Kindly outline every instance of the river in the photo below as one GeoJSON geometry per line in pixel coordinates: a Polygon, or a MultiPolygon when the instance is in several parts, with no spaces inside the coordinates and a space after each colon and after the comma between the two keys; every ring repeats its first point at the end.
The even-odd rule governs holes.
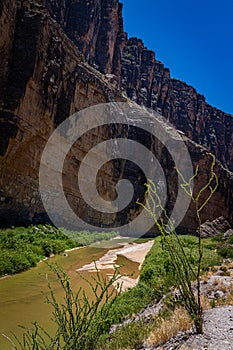
{"type": "MultiPolygon", "coordinates": [[[[51,309],[48,305],[44,303],[44,294],[48,294],[48,280],[52,282],[56,279],[45,262],[41,262],[34,268],[22,273],[16,275],[1,279],[0,284],[0,350],[11,350],[11,345],[2,334],[11,336],[11,331],[18,335],[22,334],[22,330],[17,326],[20,325],[30,327],[31,323],[36,321],[41,325],[51,332],[54,327],[51,318],[51,309]]],[[[93,245],[68,252],[68,256],[60,255],[48,259],[49,263],[57,263],[67,272],[70,277],[73,290],[78,290],[81,285],[89,296],[90,291],[86,282],[76,273],[78,269],[87,279],[93,271],[93,261],[95,261],[102,274],[109,274],[113,271],[112,268],[113,264],[123,265],[121,272],[128,274],[134,273],[133,277],[124,281],[125,287],[131,287],[136,284],[140,266],[146,254],[149,250],[153,243],[149,242],[136,245],[129,240],[123,239],[116,239],[99,243],[93,245]]],[[[55,290],[55,294],[59,300],[62,296],[62,289],[56,285],[55,290]]]]}

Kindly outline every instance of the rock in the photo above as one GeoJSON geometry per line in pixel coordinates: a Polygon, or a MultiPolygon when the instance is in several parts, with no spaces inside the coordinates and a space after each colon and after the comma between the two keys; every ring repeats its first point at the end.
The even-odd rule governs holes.
{"type": "Polygon", "coordinates": [[[221,162],[225,166],[233,171],[233,120],[232,115],[223,112],[211,106],[205,101],[205,97],[197,92],[194,88],[179,80],[171,78],[169,69],[165,67],[161,62],[156,60],[154,52],[145,47],[142,40],[137,38],[128,38],[124,30],[122,14],[122,4],[117,0],[90,0],[68,1],[46,0],[45,5],[54,19],[60,24],[67,36],[71,39],[84,55],[87,61],[105,74],[115,74],[117,85],[122,87],[128,97],[139,104],[153,109],[164,115],[174,126],[192,140],[202,145],[211,151],[221,162]]]}
{"type": "Polygon", "coordinates": [[[141,39],[135,38],[129,38],[124,47],[122,59],[122,87],[129,98],[141,105],[142,104],[159,112],[166,118],[179,130],[192,140],[202,145],[211,151],[221,162],[225,166],[233,171],[233,137],[233,116],[223,112],[211,106],[205,101],[205,97],[197,92],[194,88],[179,80],[171,78],[169,69],[164,67],[162,63],[156,60],[154,52],[146,48],[141,39]]]}
{"type": "Polygon", "coordinates": [[[123,47],[127,37],[124,31],[123,25],[122,10],[123,5],[117,0],[93,0],[87,1],[85,0],[73,1],[66,4],[64,0],[62,2],[58,1],[46,0],[46,6],[52,16],[60,24],[67,35],[75,44],[84,55],[88,63],[97,67],[100,72],[106,74],[115,74],[117,82],[120,83],[121,61],[123,47]]]}
{"type": "Polygon", "coordinates": [[[230,230],[227,230],[224,234],[223,238],[226,239],[227,239],[232,236],[233,236],[233,229],[228,229],[230,230]]]}
{"type": "Polygon", "coordinates": [[[164,307],[164,301],[166,298],[166,296],[164,296],[160,301],[156,303],[150,304],[143,309],[135,315],[134,316],[127,319],[121,324],[113,325],[111,326],[109,334],[113,334],[116,330],[121,328],[122,326],[130,324],[130,323],[142,321],[146,323],[150,322],[152,318],[153,318],[157,317],[164,307]]]}
{"type": "Polygon", "coordinates": [[[226,350],[231,350],[233,341],[232,322],[232,318],[233,306],[222,306],[211,309],[204,311],[204,330],[203,334],[193,335],[186,341],[183,344],[185,349],[193,349],[226,350]]]}
{"type": "MultiPolygon", "coordinates": [[[[231,149],[232,119],[221,112],[213,114],[212,107],[207,108],[203,97],[197,95],[194,89],[170,77],[169,70],[156,60],[155,54],[144,46],[142,40],[134,38],[128,40],[123,28],[122,7],[118,0],[63,1],[53,0],[21,1],[13,0],[9,3],[3,2],[0,17],[0,50],[1,54],[0,67],[0,181],[1,198],[0,203],[0,222],[1,226],[49,222],[40,198],[38,183],[39,165],[43,149],[50,135],[59,124],[75,112],[92,105],[112,101],[126,101],[118,87],[122,85],[128,96],[138,103],[159,110],[187,135],[198,142],[209,135],[210,129],[217,130],[213,137],[220,138],[223,143],[220,150],[217,140],[213,148],[207,139],[207,145],[223,163],[230,166],[233,153],[231,149]],[[226,145],[223,137],[229,137],[226,145]],[[201,124],[209,126],[201,129],[201,124]],[[96,68],[105,74],[104,77],[96,68]],[[213,123],[219,124],[212,128],[213,123]]],[[[140,143],[154,152],[164,171],[168,186],[168,205],[167,209],[169,213],[176,200],[177,188],[174,180],[177,176],[172,160],[166,148],[148,133],[142,130],[119,126],[113,130],[95,130],[82,139],[84,146],[75,148],[75,157],[72,152],[68,155],[64,174],[64,185],[68,194],[68,201],[83,219],[98,226],[122,225],[138,215],[139,209],[135,204],[137,199],[143,200],[145,193],[145,176],[133,163],[119,160],[109,162],[101,173],[97,182],[98,192],[108,200],[114,199],[116,194],[116,184],[123,176],[134,184],[135,194],[132,202],[127,208],[119,213],[105,217],[88,206],[82,199],[80,193],[76,187],[79,164],[84,156],[96,142],[116,136],[127,137],[140,143]]],[[[215,170],[219,180],[219,188],[202,213],[203,222],[224,215],[226,219],[233,222],[233,176],[217,161],[215,170]]],[[[201,170],[195,183],[195,193],[207,182],[212,159],[206,149],[183,136],[192,158],[194,167],[198,165],[201,170]]],[[[180,227],[180,232],[195,232],[197,224],[195,220],[194,209],[191,205],[180,227]]],[[[143,119],[145,123],[150,123],[150,117],[143,119]]],[[[169,137],[172,142],[174,136],[172,130],[169,137]]]]}
{"type": "MultiPolygon", "coordinates": [[[[28,225],[41,222],[50,222],[44,211],[38,188],[40,160],[44,146],[55,127],[76,111],[95,104],[112,101],[124,101],[121,92],[104,80],[102,75],[91,67],[87,65],[82,54],[51,17],[44,7],[38,8],[37,4],[29,1],[22,2],[14,0],[9,4],[4,1],[0,22],[0,50],[3,55],[3,62],[9,63],[0,67],[0,166],[0,181],[1,197],[5,200],[0,202],[0,226],[19,225],[28,225]],[[4,34],[7,27],[9,30],[7,36],[4,34]]],[[[76,188],[76,177],[67,174],[76,174],[79,159],[95,144],[96,136],[95,129],[92,134],[85,138],[84,149],[77,149],[75,162],[73,155],[69,155],[66,169],[63,174],[70,179],[66,183],[71,204],[77,202],[80,196],[76,188]]],[[[114,172],[112,163],[105,167],[105,182],[108,186],[105,195],[110,197],[115,195],[115,183],[122,173],[121,165],[117,160],[114,164],[114,172]]],[[[93,211],[80,203],[79,209],[85,219],[91,218],[93,222],[101,223],[102,219],[101,213],[93,211]]],[[[108,139],[112,134],[112,130],[103,129],[99,139],[108,139]]],[[[107,217],[109,224],[115,222],[115,215],[107,217]]],[[[56,11],[56,16],[62,19],[63,11],[59,16],[56,11]]],[[[119,128],[117,132],[122,133],[119,128]]]]}
{"type": "Polygon", "coordinates": [[[226,294],[222,291],[218,290],[214,293],[215,298],[220,299],[218,298],[223,298],[225,295],[226,294]]]}
{"type": "Polygon", "coordinates": [[[222,216],[212,221],[207,220],[206,222],[201,225],[201,237],[205,238],[206,237],[212,237],[216,236],[221,233],[223,234],[224,233],[229,231],[233,231],[233,230],[228,230],[230,229],[230,225],[228,221],[222,216]]]}

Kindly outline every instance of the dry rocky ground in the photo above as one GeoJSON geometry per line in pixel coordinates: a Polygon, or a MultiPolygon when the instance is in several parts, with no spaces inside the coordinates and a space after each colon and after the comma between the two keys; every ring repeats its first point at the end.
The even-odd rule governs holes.
{"type": "Polygon", "coordinates": [[[168,341],[168,342],[161,346],[146,345],[141,348],[141,350],[150,350],[154,349],[159,350],[206,350],[204,349],[213,350],[233,350],[233,306],[220,306],[215,308],[209,309],[204,312],[204,332],[202,335],[192,334],[193,331],[181,332],[176,336],[168,341]]]}
{"type": "MultiPolygon", "coordinates": [[[[195,334],[190,321],[183,311],[180,313],[174,314],[172,318],[162,324],[161,328],[153,331],[140,349],[141,350],[179,350],[202,350],[206,349],[211,350],[233,350],[233,262],[228,259],[223,263],[221,267],[214,267],[212,270],[202,277],[201,287],[202,293],[202,303],[204,311],[204,331],[202,335],[195,334]],[[183,329],[177,334],[176,329],[183,329]]],[[[145,322],[149,322],[150,318],[157,316],[163,307],[163,299],[158,305],[150,305],[135,316],[134,321],[138,321],[143,318],[145,322]]],[[[127,323],[131,322],[128,319],[127,323]]]]}
{"type": "Polygon", "coordinates": [[[149,346],[145,345],[144,350],[148,349],[167,350],[173,350],[177,349],[182,350],[202,350],[206,349],[213,350],[233,350],[233,265],[228,259],[216,272],[210,272],[202,278],[202,293],[204,313],[204,332],[202,335],[192,334],[192,331],[181,332],[162,346],[149,346]]]}

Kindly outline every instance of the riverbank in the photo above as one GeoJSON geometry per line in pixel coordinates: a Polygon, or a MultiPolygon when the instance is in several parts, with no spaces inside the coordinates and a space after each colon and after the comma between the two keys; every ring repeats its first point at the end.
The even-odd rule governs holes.
{"type": "MultiPolygon", "coordinates": [[[[106,254],[97,261],[91,263],[83,266],[76,271],[84,271],[95,272],[97,267],[98,270],[114,270],[114,266],[120,267],[117,265],[117,261],[120,256],[138,264],[138,271],[140,270],[143,263],[147,254],[153,246],[154,240],[139,244],[135,243],[118,243],[124,246],[118,248],[109,250],[106,254]]],[[[127,276],[122,275],[118,280],[115,285],[116,287],[119,282],[123,291],[136,286],[138,282],[138,277],[134,278],[127,276]]],[[[109,273],[108,276],[111,277],[111,273],[109,273]]]]}
{"type": "MultiPolygon", "coordinates": [[[[52,310],[44,302],[44,295],[48,295],[48,281],[55,287],[57,299],[62,302],[63,298],[63,291],[57,286],[56,277],[51,271],[46,263],[40,263],[35,267],[27,271],[13,275],[9,278],[1,281],[0,292],[0,307],[1,311],[0,324],[0,333],[10,335],[12,331],[20,337],[23,331],[16,325],[22,325],[30,328],[31,322],[37,321],[42,326],[50,333],[52,334],[55,325],[51,321],[51,314],[52,310]]],[[[62,254],[56,255],[48,261],[54,264],[58,264],[68,274],[74,293],[78,291],[80,287],[84,289],[87,296],[92,300],[93,294],[85,281],[76,271],[80,268],[94,261],[98,261],[103,256],[111,249],[115,249],[119,250],[123,248],[122,237],[111,240],[111,247],[109,249],[110,241],[103,241],[98,244],[68,250],[66,257],[62,254]]],[[[124,263],[124,273],[129,274],[138,269],[138,264],[123,257],[124,263]]],[[[10,350],[11,348],[6,339],[0,335],[0,349],[10,350]]],[[[83,271],[80,275],[84,275],[85,279],[91,280],[91,274],[87,271],[83,271]]],[[[107,277],[111,270],[102,270],[100,273],[107,277]]],[[[124,242],[130,247],[132,243],[124,242]]]]}
{"type": "Polygon", "coordinates": [[[119,256],[123,256],[128,259],[139,264],[139,268],[140,268],[144,260],[146,255],[149,251],[153,245],[154,241],[152,241],[154,240],[139,244],[135,243],[125,243],[123,247],[121,247],[114,249],[109,250],[106,254],[97,261],[83,266],[77,271],[88,271],[93,272],[96,270],[96,266],[98,270],[106,269],[110,269],[114,268],[114,266],[118,257],[119,256]]]}
{"type": "MultiPolygon", "coordinates": [[[[153,246],[146,258],[140,273],[140,280],[136,287],[121,295],[116,305],[113,305],[113,316],[119,314],[119,307],[124,310],[124,314],[128,317],[122,317],[120,322],[114,322],[111,328],[111,333],[110,340],[104,339],[107,344],[103,343],[100,350],[131,349],[141,349],[145,350],[154,349],[167,349],[171,350],[180,349],[184,350],[191,349],[199,349],[199,343],[194,343],[194,347],[177,348],[177,344],[181,345],[192,333],[185,334],[192,326],[192,321],[186,311],[182,307],[178,307],[177,292],[173,289],[176,284],[173,274],[168,274],[168,263],[167,256],[161,248],[161,238],[156,238],[153,246]],[[147,301],[143,299],[151,293],[149,292],[154,292],[151,299],[147,301]],[[183,331],[176,337],[176,335],[179,331],[183,331]],[[172,290],[175,294],[170,294],[172,290]],[[180,339],[184,334],[184,338],[180,339]]],[[[206,238],[202,240],[203,248],[202,271],[203,276],[201,278],[202,303],[203,309],[219,306],[223,303],[226,305],[232,304],[233,292],[232,293],[233,281],[233,264],[229,258],[223,261],[222,257],[218,253],[221,242],[220,239],[206,238]]],[[[193,261],[194,267],[196,263],[198,241],[197,237],[189,236],[179,236],[182,240],[185,251],[188,256],[194,257],[193,261]]],[[[218,343],[216,337],[213,340],[213,346],[217,344],[216,349],[230,350],[228,342],[225,347],[221,347],[221,338],[218,343]]],[[[200,342],[201,346],[206,344],[205,336],[200,342]]],[[[224,333],[228,337],[230,329],[224,333]]],[[[212,314],[212,311],[207,311],[207,315],[212,314]]],[[[221,332],[221,326],[218,331],[221,332]]]]}
{"type": "MultiPolygon", "coordinates": [[[[122,275],[138,270],[142,263],[146,248],[153,245],[141,268],[139,281],[136,286],[119,295],[116,301],[112,304],[108,320],[109,324],[119,324],[130,318],[135,319],[135,315],[145,307],[146,313],[153,309],[152,305],[161,299],[174,284],[173,274],[168,274],[169,268],[167,255],[162,248],[161,238],[157,237],[153,242],[145,242],[138,244],[129,240],[124,242],[119,236],[117,240],[112,240],[111,249],[109,240],[75,251],[71,251],[66,258],[62,255],[52,258],[53,262],[62,267],[69,277],[74,294],[82,287],[88,300],[93,300],[92,290],[88,281],[93,282],[95,267],[94,260],[101,272],[100,277],[107,281],[113,271],[114,265],[124,265],[128,267],[119,269],[122,275]]],[[[19,316],[30,320],[29,316],[36,320],[51,333],[55,325],[45,324],[50,318],[47,305],[43,305],[37,290],[45,290],[48,280],[44,277],[48,275],[48,279],[53,287],[59,302],[64,299],[62,292],[57,287],[56,277],[51,272],[46,264],[40,264],[36,268],[18,275],[6,282],[13,282],[1,285],[0,294],[1,299],[0,305],[2,316],[2,324],[4,328],[8,318],[8,330],[14,329],[15,324],[26,324],[16,319],[17,315],[16,308],[19,310],[23,309],[23,312],[18,312],[19,316]],[[10,321],[13,325],[10,328],[10,321]]],[[[152,329],[148,329],[148,323],[133,322],[123,327],[113,334],[109,344],[109,333],[103,335],[103,349],[113,350],[127,348],[136,348],[137,344],[148,339],[152,329]]],[[[219,242],[209,238],[203,240],[203,271],[214,271],[216,265],[223,260],[217,253],[219,242]]],[[[191,236],[180,236],[187,255],[192,257],[193,265],[196,261],[199,238],[191,236]]],[[[216,272],[217,276],[224,275],[224,279],[228,278],[229,271],[222,265],[221,270],[216,272]]],[[[156,318],[152,313],[152,326],[156,328],[161,320],[156,318]]],[[[206,281],[207,275],[202,285],[207,286],[206,281]]],[[[166,322],[171,325],[170,318],[166,322]]],[[[217,289],[219,295],[220,284],[217,289]]],[[[4,331],[5,335],[10,332],[4,331]]]]}
{"type": "Polygon", "coordinates": [[[38,262],[46,260],[53,255],[57,255],[67,250],[75,249],[83,246],[87,246],[97,241],[108,240],[117,236],[117,232],[91,232],[85,231],[75,232],[57,228],[49,225],[37,225],[39,226],[19,227],[0,230],[0,248],[1,252],[0,261],[0,276],[4,278],[30,269],[31,268],[37,266],[38,262]]]}
{"type": "MultiPolygon", "coordinates": [[[[57,255],[63,255],[67,254],[68,256],[68,253],[78,250],[85,247],[86,246],[77,246],[79,247],[70,248],[72,249],[67,249],[57,254],[52,254],[48,257],[46,257],[38,261],[38,263],[36,263],[36,265],[29,268],[26,270],[29,270],[48,260],[56,256],[57,255]]],[[[10,278],[16,275],[14,274],[8,274],[0,277],[0,282],[3,279],[10,278]]],[[[21,273],[25,271],[24,269],[23,271],[17,272],[20,273],[21,273]]]]}

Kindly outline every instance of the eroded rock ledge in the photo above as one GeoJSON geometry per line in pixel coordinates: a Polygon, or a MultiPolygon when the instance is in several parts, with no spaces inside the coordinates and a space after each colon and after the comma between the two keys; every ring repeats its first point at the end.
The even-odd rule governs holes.
{"type": "MultiPolygon", "coordinates": [[[[161,112],[179,129],[183,131],[190,139],[184,137],[195,166],[199,164],[201,170],[198,180],[199,186],[204,184],[209,173],[211,159],[206,149],[196,144],[193,140],[200,143],[210,149],[220,161],[215,168],[219,179],[219,189],[203,213],[203,221],[223,216],[232,223],[233,217],[233,183],[232,174],[220,164],[233,168],[233,126],[232,117],[206,104],[204,97],[196,93],[195,89],[182,82],[170,78],[169,70],[156,60],[153,52],[145,48],[141,40],[134,38],[128,39],[123,27],[122,6],[118,0],[78,1],[65,0],[61,1],[19,1],[1,2],[0,13],[0,162],[0,217],[1,225],[24,224],[46,220],[38,189],[38,175],[40,159],[46,142],[53,131],[64,119],[83,108],[103,102],[124,101],[120,86],[132,100],[161,112]]],[[[127,210],[104,219],[101,213],[96,213],[81,202],[80,194],[76,189],[77,173],[81,159],[95,143],[113,136],[113,131],[103,127],[103,130],[94,130],[85,137],[83,149],[78,146],[68,155],[64,178],[69,200],[73,206],[77,206],[83,217],[98,225],[120,224],[137,215],[138,209],[132,204],[127,210]]],[[[135,188],[135,199],[144,197],[144,178],[130,162],[115,161],[106,165],[97,182],[99,192],[108,200],[114,199],[116,195],[115,186],[118,180],[125,177],[133,181],[135,188]]],[[[174,172],[169,156],[160,144],[156,142],[144,132],[119,127],[114,129],[115,134],[131,138],[142,143],[155,152],[164,169],[169,185],[168,201],[170,206],[174,203],[176,190],[173,184],[174,172]]],[[[182,231],[195,231],[195,224],[191,207],[182,224],[182,231]]]]}

